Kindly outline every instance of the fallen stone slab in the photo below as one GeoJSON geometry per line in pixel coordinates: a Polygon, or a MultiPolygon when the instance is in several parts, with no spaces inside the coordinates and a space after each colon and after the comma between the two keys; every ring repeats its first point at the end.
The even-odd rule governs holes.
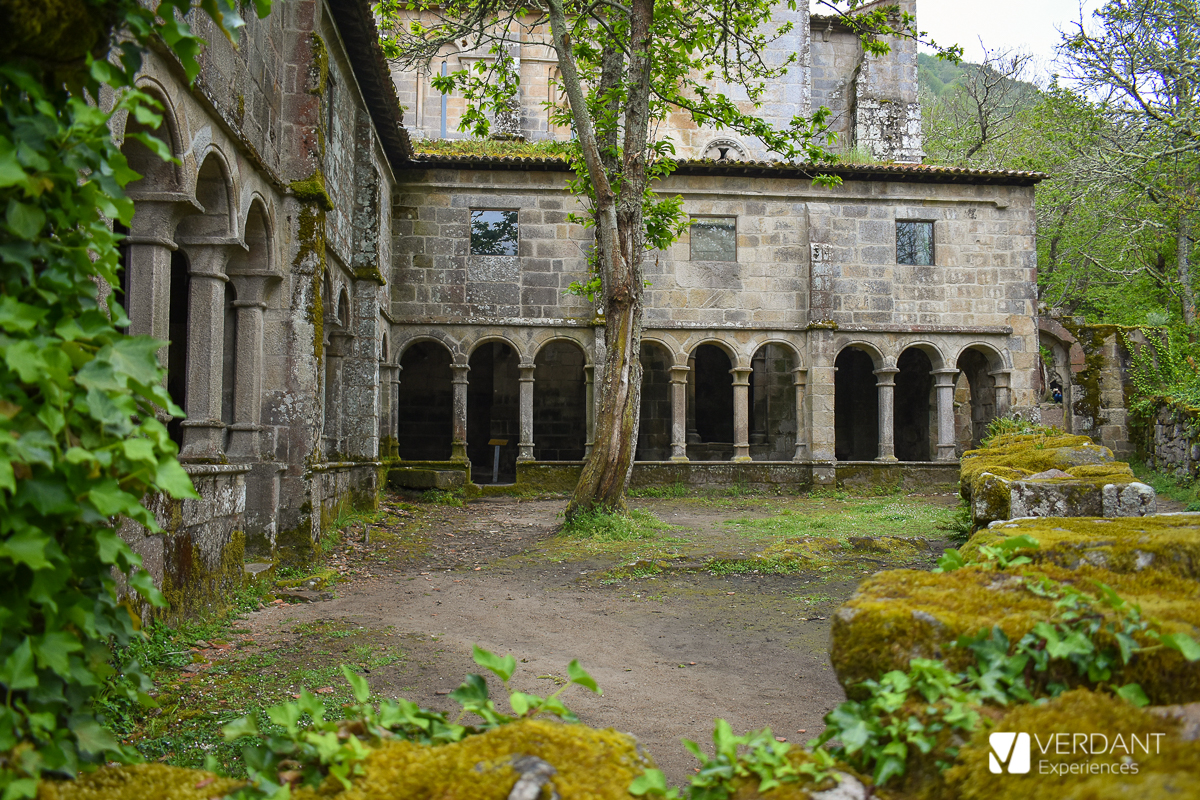
{"type": "MultiPolygon", "coordinates": [[[[1055,599],[1030,591],[1044,576],[1095,595],[1097,581],[1112,587],[1121,597],[1140,606],[1144,616],[1161,620],[1164,633],[1183,632],[1200,639],[1200,610],[1196,582],[1159,571],[1119,573],[1084,564],[1073,571],[1048,563],[1004,571],[968,567],[941,574],[908,569],[880,572],[864,580],[857,593],[838,609],[833,619],[831,659],[841,684],[853,698],[857,684],[895,670],[907,671],[911,658],[941,659],[958,672],[975,663],[973,652],[955,645],[960,637],[973,637],[997,625],[1014,644],[1038,623],[1056,617],[1055,599]]],[[[1167,704],[1200,701],[1200,662],[1189,662],[1176,650],[1159,648],[1136,654],[1128,665],[1116,665],[1111,684],[1139,683],[1153,703],[1167,704]]],[[[1032,691],[1041,695],[1050,681],[1060,681],[1072,686],[1087,684],[1070,663],[1060,659],[1045,672],[1033,674],[1032,691]]],[[[1111,619],[1115,613],[1105,607],[1104,614],[1111,619]]]]}
{"type": "Polygon", "coordinates": [[[990,523],[989,528],[976,532],[960,551],[968,561],[979,560],[981,547],[995,545],[1010,537],[1027,535],[1038,541],[1039,547],[1022,549],[1019,553],[1032,559],[1035,564],[1053,564],[1070,569],[1086,564],[1120,573],[1134,573],[1146,570],[1162,571],[1183,578],[1200,581],[1200,512],[1123,518],[1061,518],[1051,519],[1025,518],[990,523]]]}
{"type": "Polygon", "coordinates": [[[419,490],[435,489],[446,491],[451,491],[464,488],[466,481],[466,473],[461,470],[443,470],[409,467],[400,467],[388,470],[388,484],[393,488],[419,490]]]}

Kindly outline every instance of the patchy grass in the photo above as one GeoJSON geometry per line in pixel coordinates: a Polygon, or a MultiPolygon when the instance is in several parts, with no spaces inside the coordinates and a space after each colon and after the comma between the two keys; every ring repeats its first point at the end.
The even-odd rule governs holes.
{"type": "Polygon", "coordinates": [[[651,498],[660,499],[689,497],[692,493],[691,488],[685,484],[677,482],[666,486],[645,487],[629,491],[628,493],[630,497],[641,498],[651,498]]]}
{"type": "Polygon", "coordinates": [[[629,515],[610,514],[597,511],[580,514],[562,526],[561,535],[577,539],[585,539],[595,542],[625,542],[655,539],[660,531],[669,530],[673,527],[661,521],[651,513],[642,509],[633,509],[629,515]]]}
{"type": "Polygon", "coordinates": [[[930,536],[941,526],[952,524],[954,517],[953,510],[903,498],[859,498],[829,496],[821,497],[797,507],[786,507],[767,517],[742,517],[726,521],[725,525],[740,534],[750,537],[774,537],[827,536],[843,540],[852,536],[930,536]]]}
{"type": "Polygon", "coordinates": [[[1185,511],[1200,511],[1200,483],[1188,475],[1178,475],[1152,470],[1143,461],[1130,461],[1130,467],[1138,480],[1151,486],[1159,496],[1163,496],[1185,505],[1185,511]]]}
{"type": "Polygon", "coordinates": [[[414,139],[412,143],[414,152],[418,154],[459,156],[501,156],[568,159],[571,148],[571,142],[539,141],[534,142],[482,139],[414,139]]]}

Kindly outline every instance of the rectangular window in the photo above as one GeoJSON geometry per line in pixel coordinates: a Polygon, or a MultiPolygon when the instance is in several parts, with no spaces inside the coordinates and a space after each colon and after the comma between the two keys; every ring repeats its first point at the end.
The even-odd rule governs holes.
{"type": "Polygon", "coordinates": [[[736,217],[692,217],[690,229],[690,259],[694,261],[716,261],[735,262],[737,258],[737,238],[736,217]]]}
{"type": "Polygon", "coordinates": [[[509,255],[514,256],[518,254],[518,210],[471,210],[471,255],[509,255]]]}
{"type": "Polygon", "coordinates": [[[934,222],[898,221],[896,225],[897,263],[907,265],[934,265],[934,222]]]}

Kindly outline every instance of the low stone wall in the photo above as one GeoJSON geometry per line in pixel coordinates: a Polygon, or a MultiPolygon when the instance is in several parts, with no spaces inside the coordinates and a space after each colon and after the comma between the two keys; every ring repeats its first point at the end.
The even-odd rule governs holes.
{"type": "Polygon", "coordinates": [[[1140,455],[1148,466],[1155,470],[1194,478],[1200,475],[1200,410],[1176,405],[1165,405],[1157,410],[1152,424],[1138,428],[1138,447],[1140,455]]]}
{"type": "Polygon", "coordinates": [[[146,568],[170,604],[163,616],[174,619],[215,611],[222,607],[231,592],[241,586],[244,580],[245,541],[243,518],[246,506],[245,476],[250,468],[244,465],[184,465],[201,499],[175,500],[156,494],[143,501],[163,531],[159,534],[126,520],[119,531],[135,552],[141,555],[146,568]]]}

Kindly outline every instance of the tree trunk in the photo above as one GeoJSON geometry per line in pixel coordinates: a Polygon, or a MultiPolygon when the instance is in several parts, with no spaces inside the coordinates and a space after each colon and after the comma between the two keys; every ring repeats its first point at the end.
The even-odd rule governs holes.
{"type": "Polygon", "coordinates": [[[1177,230],[1177,274],[1181,287],[1181,294],[1184,323],[1190,327],[1194,325],[1196,316],[1195,302],[1190,275],[1190,225],[1185,211],[1181,210],[1177,230]]]}

